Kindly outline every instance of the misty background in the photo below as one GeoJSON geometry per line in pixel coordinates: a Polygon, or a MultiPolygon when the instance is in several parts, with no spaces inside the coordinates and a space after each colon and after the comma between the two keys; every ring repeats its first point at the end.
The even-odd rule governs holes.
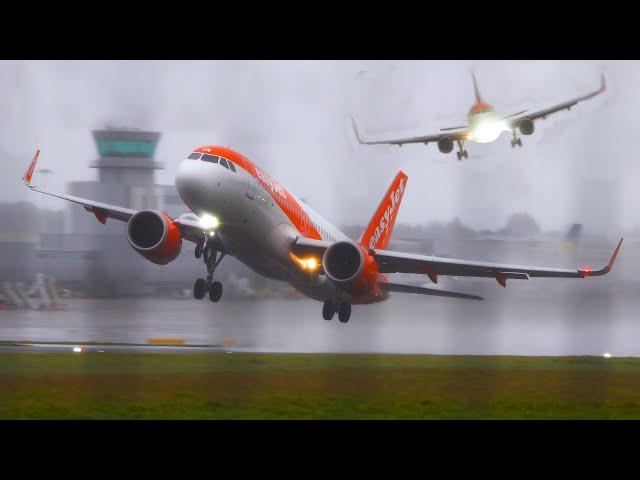
{"type": "MultiPolygon", "coordinates": [[[[322,321],[320,303],[270,299],[244,302],[163,301],[162,297],[72,305],[72,312],[5,312],[0,319],[0,339],[30,338],[141,341],[159,332],[201,343],[232,337],[247,347],[293,351],[387,351],[440,353],[602,354],[640,355],[639,328],[635,322],[640,286],[636,279],[640,225],[635,209],[640,197],[636,187],[635,130],[640,121],[640,62],[600,61],[4,61],[0,63],[0,155],[3,175],[0,201],[15,223],[0,222],[0,233],[19,230],[16,211],[25,211],[25,221],[42,222],[22,201],[49,211],[47,223],[64,223],[68,202],[30,192],[20,180],[37,147],[41,149],[40,163],[35,183],[54,191],[67,192],[67,181],[96,180],[97,172],[88,166],[98,155],[90,130],[108,127],[130,127],[163,132],[154,157],[166,167],[155,174],[157,183],[172,185],[179,162],[196,147],[208,144],[226,145],[241,152],[336,225],[350,227],[348,233],[356,238],[399,168],[410,176],[393,238],[437,238],[436,244],[423,244],[422,252],[483,260],[547,266],[579,267],[605,264],[620,234],[628,235],[615,268],[606,278],[511,282],[506,290],[490,279],[471,280],[443,279],[438,286],[485,296],[485,303],[397,294],[381,305],[355,307],[349,325],[322,321]],[[467,144],[470,159],[458,162],[454,153],[442,154],[435,145],[365,146],[357,144],[348,117],[354,114],[363,136],[373,139],[434,133],[445,127],[466,124],[466,113],[474,102],[471,72],[475,72],[483,99],[503,115],[547,107],[599,88],[600,73],[607,75],[606,93],[536,123],[534,135],[522,137],[523,148],[511,149],[509,131],[492,144],[467,144]],[[525,214],[536,226],[528,236],[548,235],[545,247],[525,243],[477,242],[473,239],[484,231],[503,232],[513,219],[525,214]],[[575,222],[583,225],[581,248],[557,249],[564,232],[575,222]]],[[[192,282],[203,265],[194,263],[184,282],[192,282]]],[[[193,251],[186,243],[180,256],[191,263],[193,251]]],[[[123,255],[135,256],[122,237],[123,255]]],[[[173,265],[149,268],[167,272],[173,265]]],[[[421,244],[406,246],[420,252],[421,244]]]]}
{"type": "MultiPolygon", "coordinates": [[[[97,156],[89,130],[110,125],[155,130],[163,132],[155,157],[167,167],[156,175],[159,183],[173,183],[178,162],[194,147],[206,144],[229,145],[243,153],[336,224],[366,223],[395,172],[402,168],[410,177],[398,222],[447,221],[455,217],[474,228],[500,228],[511,214],[527,210],[544,229],[562,229],[572,222],[584,223],[586,231],[632,228],[639,223],[633,207],[639,200],[636,187],[635,128],[640,122],[639,63],[610,61],[35,61],[5,61],[0,64],[1,157],[3,176],[0,201],[28,201],[42,205],[46,198],[29,194],[20,180],[35,148],[42,148],[40,167],[54,171],[46,177],[47,187],[64,192],[66,181],[93,179],[96,173],[86,165],[97,156]],[[443,155],[435,145],[361,146],[356,143],[347,118],[352,113],[368,138],[437,132],[441,128],[466,123],[466,113],[474,100],[470,72],[475,71],[483,98],[504,114],[551,105],[597,88],[601,71],[607,76],[608,91],[603,95],[536,123],[536,133],[523,139],[523,149],[511,149],[507,131],[493,144],[469,144],[470,160],[457,163],[454,153],[443,155]],[[614,211],[604,210],[600,205],[615,206],[614,211]]],[[[66,208],[62,200],[46,204],[50,208],[66,208]]]]}

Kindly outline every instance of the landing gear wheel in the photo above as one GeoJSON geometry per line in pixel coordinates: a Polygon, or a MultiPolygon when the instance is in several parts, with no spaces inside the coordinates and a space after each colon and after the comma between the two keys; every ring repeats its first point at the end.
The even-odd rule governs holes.
{"type": "Polygon", "coordinates": [[[516,136],[516,133],[514,129],[513,135],[513,139],[512,137],[511,144],[512,148],[514,148],[517,146],[523,147],[522,146],[522,140],[516,136]]]}
{"type": "Polygon", "coordinates": [[[339,321],[342,323],[346,323],[349,321],[351,313],[351,305],[348,303],[341,303],[338,307],[338,313],[339,321]]]}
{"type": "Polygon", "coordinates": [[[195,298],[200,300],[200,299],[204,298],[205,294],[206,294],[208,289],[207,282],[203,279],[197,279],[194,285],[194,291],[193,289],[194,296],[195,298]]]}
{"type": "Polygon", "coordinates": [[[199,245],[196,245],[194,254],[196,259],[202,258],[201,257],[203,253],[203,249],[202,245],[198,244],[199,245]]]}
{"type": "Polygon", "coordinates": [[[213,281],[209,289],[209,297],[212,302],[218,302],[222,296],[223,288],[221,283],[217,281],[213,281]]]}
{"type": "Polygon", "coordinates": [[[323,306],[323,310],[322,314],[324,319],[327,320],[332,320],[336,312],[336,307],[333,301],[325,301],[323,306]]]}
{"type": "Polygon", "coordinates": [[[457,156],[457,158],[460,162],[462,160],[462,156],[461,152],[457,151],[459,152],[456,152],[457,156]]]}
{"type": "Polygon", "coordinates": [[[462,153],[462,155],[463,157],[468,159],[468,151],[464,150],[462,153]]]}

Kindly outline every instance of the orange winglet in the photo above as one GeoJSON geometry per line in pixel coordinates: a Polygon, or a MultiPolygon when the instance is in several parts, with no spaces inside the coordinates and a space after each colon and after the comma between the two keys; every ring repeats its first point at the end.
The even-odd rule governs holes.
{"type": "Polygon", "coordinates": [[[25,185],[30,186],[31,180],[39,157],[40,151],[41,150],[37,149],[35,154],[23,178],[25,185]]]}
{"type": "Polygon", "coordinates": [[[618,254],[624,239],[625,238],[621,237],[615,250],[607,266],[607,271],[611,270],[618,254]]]}
{"type": "Polygon", "coordinates": [[[107,216],[103,211],[97,208],[93,207],[92,206],[91,210],[99,221],[104,225],[106,222],[108,217],[107,216]]]}
{"type": "Polygon", "coordinates": [[[583,277],[592,276],[599,276],[607,274],[611,270],[613,266],[622,244],[624,239],[625,238],[621,237],[607,265],[601,269],[594,271],[589,268],[584,268],[578,271],[583,277]]]}
{"type": "Polygon", "coordinates": [[[497,281],[501,286],[506,288],[506,285],[507,279],[500,271],[494,270],[494,274],[497,281]]]}

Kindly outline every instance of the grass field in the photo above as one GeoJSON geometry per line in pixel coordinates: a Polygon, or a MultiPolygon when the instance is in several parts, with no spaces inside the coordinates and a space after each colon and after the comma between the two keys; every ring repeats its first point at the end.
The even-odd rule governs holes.
{"type": "Polygon", "coordinates": [[[585,357],[494,357],[472,356],[287,354],[258,354],[246,353],[194,354],[66,353],[0,353],[0,419],[410,419],[581,419],[640,418],[640,359],[585,357]]]}

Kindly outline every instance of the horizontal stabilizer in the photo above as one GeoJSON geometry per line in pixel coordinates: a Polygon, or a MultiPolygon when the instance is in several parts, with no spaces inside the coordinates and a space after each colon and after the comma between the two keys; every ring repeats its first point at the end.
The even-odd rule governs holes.
{"type": "Polygon", "coordinates": [[[436,288],[423,287],[411,285],[400,284],[384,282],[385,283],[380,283],[380,288],[388,292],[412,293],[417,294],[438,296],[477,300],[483,300],[483,298],[479,296],[457,292],[438,289],[436,288]]]}

